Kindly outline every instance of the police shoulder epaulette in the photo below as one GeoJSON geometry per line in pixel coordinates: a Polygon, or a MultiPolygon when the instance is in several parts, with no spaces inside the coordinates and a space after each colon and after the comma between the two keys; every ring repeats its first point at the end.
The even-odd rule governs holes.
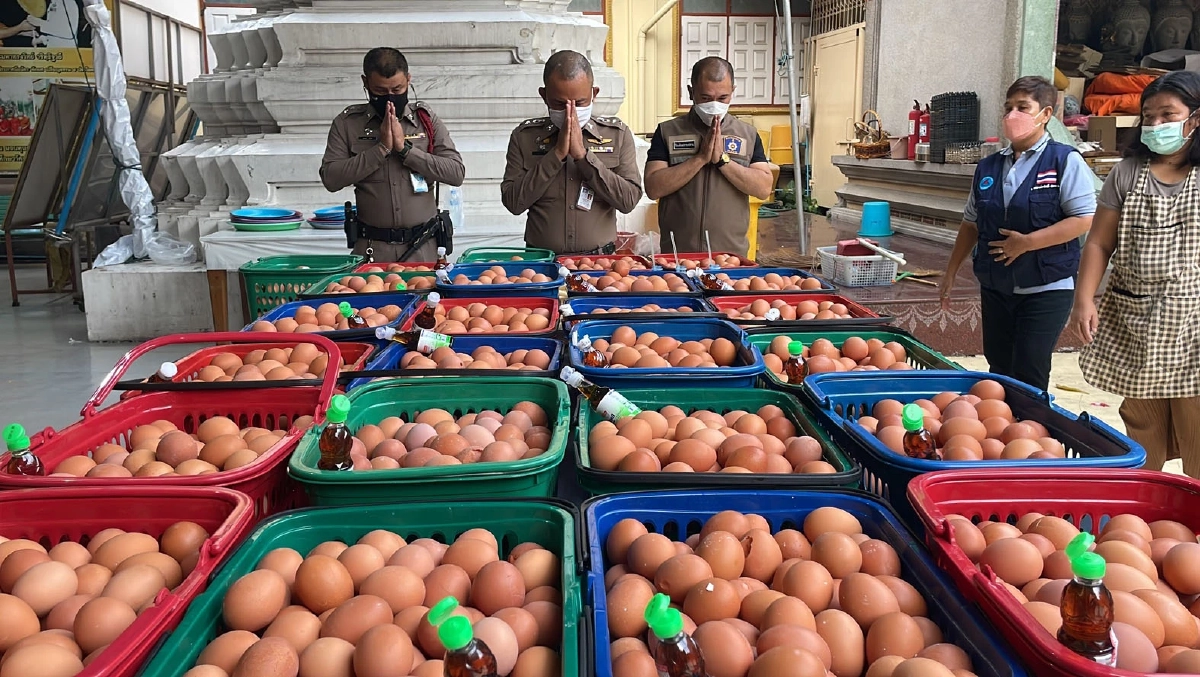
{"type": "Polygon", "coordinates": [[[602,117],[597,117],[593,118],[597,123],[613,127],[621,127],[625,125],[617,116],[604,116],[602,117]]]}
{"type": "Polygon", "coordinates": [[[347,115],[363,113],[367,112],[369,104],[365,103],[359,103],[346,107],[341,114],[347,115]]]}
{"type": "Polygon", "coordinates": [[[517,126],[521,128],[541,126],[549,123],[549,117],[541,117],[539,118],[526,119],[517,126]]]}

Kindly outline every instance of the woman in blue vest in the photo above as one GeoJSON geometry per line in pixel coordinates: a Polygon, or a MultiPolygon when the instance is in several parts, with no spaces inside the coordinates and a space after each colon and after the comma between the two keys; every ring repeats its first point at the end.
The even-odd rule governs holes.
{"type": "Polygon", "coordinates": [[[1140,138],[1110,173],[1101,192],[1094,228],[1084,248],[1072,324],[1089,344],[1080,356],[1080,366],[1088,383],[1125,398],[1119,410],[1129,435],[1147,450],[1146,469],[1159,470],[1168,459],[1181,458],[1185,474],[1200,478],[1200,143],[1196,139],[1200,121],[1200,73],[1179,71],[1167,74],[1150,84],[1142,93],[1140,138]],[[1098,308],[1093,299],[1110,264],[1110,281],[1098,308]]]}
{"type": "Polygon", "coordinates": [[[962,262],[973,252],[973,268],[980,285],[983,346],[992,373],[1009,376],[1041,390],[1048,388],[1052,354],[1070,315],[1081,250],[1079,238],[1089,230],[1096,205],[1093,174],[1073,147],[1053,141],[1046,130],[1057,100],[1057,89],[1043,77],[1022,77],[1007,90],[1003,130],[1012,146],[981,161],[975,173],[974,183],[941,288],[941,297],[947,300],[962,262]]]}

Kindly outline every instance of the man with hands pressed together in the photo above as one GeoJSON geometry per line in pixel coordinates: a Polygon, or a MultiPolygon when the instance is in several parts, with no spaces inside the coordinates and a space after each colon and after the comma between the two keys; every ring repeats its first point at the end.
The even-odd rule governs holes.
{"type": "Polygon", "coordinates": [[[434,261],[438,242],[431,234],[438,211],[435,183],[462,186],[466,169],[444,123],[421,101],[409,101],[410,74],[406,58],[398,51],[387,47],[370,50],[364,60],[363,84],[370,102],[347,107],[333,122],[320,172],[324,186],[332,193],[354,184],[359,227],[354,253],[382,262],[399,262],[415,245],[417,249],[406,258],[411,261],[434,261]]]}
{"type": "Polygon", "coordinates": [[[693,66],[689,90],[694,104],[688,114],[660,124],[652,140],[645,170],[646,194],[659,202],[659,219],[663,249],[669,247],[672,233],[680,252],[706,251],[706,231],[714,251],[725,251],[741,255],[748,253],[749,206],[747,195],[768,201],[773,195],[771,168],[756,127],[727,114],[734,91],[733,69],[729,62],[719,57],[705,57],[693,66]]]}
{"type": "Polygon", "coordinates": [[[526,246],[552,250],[559,254],[611,254],[615,252],[616,212],[631,213],[642,196],[633,137],[627,126],[615,117],[592,117],[592,107],[599,90],[595,87],[591,65],[583,55],[572,51],[559,51],[548,58],[543,75],[544,87],[538,90],[548,109],[548,116],[526,120],[513,131],[508,148],[506,167],[501,187],[503,205],[515,216],[527,211],[526,246]]]}

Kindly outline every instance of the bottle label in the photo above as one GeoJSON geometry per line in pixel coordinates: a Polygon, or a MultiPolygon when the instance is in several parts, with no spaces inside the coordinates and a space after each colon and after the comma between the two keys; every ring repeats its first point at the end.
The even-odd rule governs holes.
{"type": "Polygon", "coordinates": [[[603,397],[596,407],[597,412],[599,413],[611,422],[615,422],[622,418],[635,416],[641,413],[640,409],[617,391],[612,390],[603,397]]]}
{"type": "Polygon", "coordinates": [[[427,330],[422,330],[417,343],[417,351],[426,355],[430,354],[439,348],[445,347],[449,347],[453,340],[448,336],[427,330]]]}
{"type": "Polygon", "coordinates": [[[568,304],[560,305],[559,311],[561,316],[565,317],[569,317],[574,315],[574,311],[572,307],[568,304]]]}

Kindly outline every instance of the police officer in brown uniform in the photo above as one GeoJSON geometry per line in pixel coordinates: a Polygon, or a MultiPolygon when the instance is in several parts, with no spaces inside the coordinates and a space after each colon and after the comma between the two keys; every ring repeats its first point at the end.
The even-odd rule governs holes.
{"type": "Polygon", "coordinates": [[[616,212],[631,213],[642,196],[633,136],[625,124],[615,117],[591,117],[592,106],[597,93],[590,64],[582,54],[561,50],[550,57],[543,72],[544,87],[538,90],[548,108],[549,116],[525,121],[512,132],[507,153],[507,163],[501,187],[503,204],[514,216],[528,211],[525,239],[527,246],[548,249],[561,254],[612,254],[615,250],[616,212]]]}
{"type": "Polygon", "coordinates": [[[363,82],[370,102],[347,107],[332,123],[320,172],[324,186],[332,193],[354,184],[358,219],[358,236],[353,252],[381,262],[399,262],[415,243],[418,247],[406,260],[431,261],[436,259],[437,241],[430,233],[438,213],[435,183],[462,186],[465,168],[444,123],[422,102],[408,100],[411,79],[406,58],[393,48],[374,48],[365,56],[363,82]]]}
{"type": "Polygon", "coordinates": [[[773,193],[771,168],[756,127],[727,114],[734,90],[732,65],[718,57],[705,57],[693,66],[689,91],[694,105],[688,114],[659,124],[652,140],[645,171],[646,194],[659,202],[658,218],[664,250],[669,247],[672,232],[679,252],[700,252],[706,250],[705,231],[710,235],[712,250],[743,254],[748,252],[749,207],[747,195],[769,200],[773,193]]]}

